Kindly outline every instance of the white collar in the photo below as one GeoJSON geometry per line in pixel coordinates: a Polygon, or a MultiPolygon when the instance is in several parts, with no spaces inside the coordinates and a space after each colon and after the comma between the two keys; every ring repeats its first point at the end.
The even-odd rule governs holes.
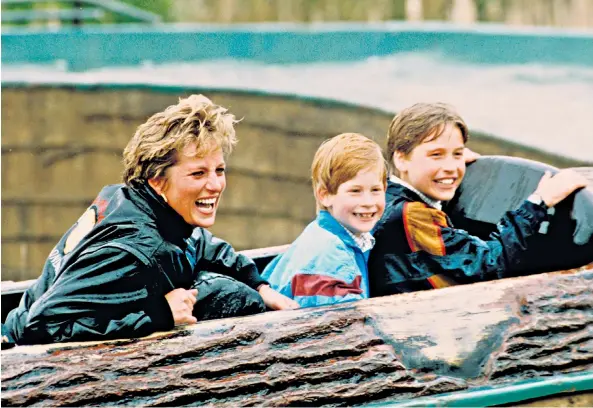
{"type": "Polygon", "coordinates": [[[409,189],[415,193],[427,204],[435,209],[442,210],[442,202],[440,201],[434,200],[430,198],[409,184],[398,177],[394,175],[390,175],[389,180],[393,182],[401,185],[409,189]]]}
{"type": "Polygon", "coordinates": [[[342,224],[340,224],[353,239],[357,245],[363,253],[372,249],[375,243],[375,239],[370,232],[361,233],[359,236],[356,235],[342,224]]]}

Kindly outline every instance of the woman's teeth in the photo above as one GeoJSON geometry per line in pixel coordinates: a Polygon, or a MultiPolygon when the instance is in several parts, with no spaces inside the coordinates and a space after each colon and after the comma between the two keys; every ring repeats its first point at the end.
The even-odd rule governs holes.
{"type": "Polygon", "coordinates": [[[214,206],[216,202],[216,198],[213,198],[209,199],[196,200],[196,205],[207,209],[212,209],[214,206]]]}

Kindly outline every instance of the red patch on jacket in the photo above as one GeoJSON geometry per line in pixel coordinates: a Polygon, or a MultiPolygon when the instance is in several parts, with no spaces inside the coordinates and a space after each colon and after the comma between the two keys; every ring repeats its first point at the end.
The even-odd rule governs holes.
{"type": "Polygon", "coordinates": [[[97,215],[96,222],[97,223],[101,222],[105,215],[106,214],[104,214],[108,204],[108,201],[97,197],[92,204],[92,205],[96,206],[97,215]]]}
{"type": "Polygon", "coordinates": [[[361,276],[358,276],[350,283],[325,275],[309,274],[297,274],[292,279],[292,290],[293,296],[314,296],[318,295],[331,297],[340,296],[345,296],[349,294],[359,294],[364,293],[360,287],[361,283],[361,276]]]}

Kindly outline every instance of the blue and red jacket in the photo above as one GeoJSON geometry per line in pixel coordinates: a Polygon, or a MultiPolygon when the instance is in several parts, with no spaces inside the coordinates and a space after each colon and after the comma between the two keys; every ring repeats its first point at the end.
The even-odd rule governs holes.
{"type": "Polygon", "coordinates": [[[316,219],[310,223],[284,254],[278,256],[267,265],[262,274],[262,278],[267,280],[274,289],[298,302],[301,307],[309,307],[333,304],[364,299],[369,297],[367,266],[369,251],[363,252],[343,226],[327,211],[320,211],[316,219]]]}
{"type": "Polygon", "coordinates": [[[517,210],[507,212],[497,225],[497,230],[484,240],[470,234],[466,231],[454,228],[449,218],[445,213],[426,204],[415,192],[400,184],[389,181],[386,196],[386,208],[383,216],[374,229],[375,245],[371,251],[369,262],[370,293],[372,297],[437,288],[505,277],[518,265],[533,236],[537,234],[541,223],[549,218],[546,208],[526,200],[517,210]]]}

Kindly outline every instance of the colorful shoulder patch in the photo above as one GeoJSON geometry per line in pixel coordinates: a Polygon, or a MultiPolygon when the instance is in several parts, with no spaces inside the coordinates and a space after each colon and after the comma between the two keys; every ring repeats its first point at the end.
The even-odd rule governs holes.
{"type": "MultiPolygon", "coordinates": [[[[446,249],[441,232],[441,228],[448,227],[446,215],[441,211],[428,206],[420,202],[410,202],[404,204],[403,214],[404,226],[408,243],[412,252],[425,251],[431,254],[441,256],[446,255],[446,249]]],[[[458,285],[453,279],[442,274],[436,274],[427,278],[428,281],[435,289],[458,285]]]]}
{"type": "Polygon", "coordinates": [[[427,278],[428,282],[432,285],[433,288],[437,289],[451,286],[455,286],[458,284],[453,279],[442,274],[437,274],[431,276],[427,278]]]}
{"type": "Polygon", "coordinates": [[[66,240],[63,252],[65,255],[72,251],[93,228],[98,223],[104,218],[104,214],[108,201],[97,198],[78,220],[66,240]]]}
{"type": "Polygon", "coordinates": [[[412,252],[425,251],[434,255],[446,255],[445,245],[441,233],[441,228],[447,227],[447,220],[446,216],[442,211],[432,208],[421,202],[408,202],[404,204],[403,211],[404,228],[409,246],[412,252]]]}

